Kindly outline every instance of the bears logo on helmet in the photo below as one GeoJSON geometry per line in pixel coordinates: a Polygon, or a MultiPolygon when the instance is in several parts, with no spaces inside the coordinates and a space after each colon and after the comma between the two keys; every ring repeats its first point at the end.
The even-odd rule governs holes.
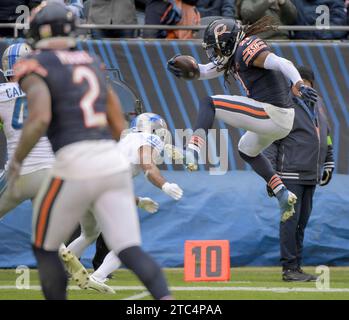
{"type": "Polygon", "coordinates": [[[224,66],[234,54],[240,41],[244,38],[245,34],[242,27],[236,20],[232,19],[218,19],[213,21],[209,24],[205,30],[204,37],[202,45],[206,52],[208,59],[212,62],[218,66],[224,66]]]}

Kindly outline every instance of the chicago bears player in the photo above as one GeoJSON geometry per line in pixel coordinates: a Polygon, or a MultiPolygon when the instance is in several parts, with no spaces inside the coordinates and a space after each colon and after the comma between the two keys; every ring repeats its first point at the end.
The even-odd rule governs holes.
{"type": "MultiPolygon", "coordinates": [[[[26,118],[28,113],[27,106],[27,101],[24,93],[17,82],[13,82],[14,74],[13,67],[17,60],[23,57],[31,52],[30,47],[24,43],[10,45],[4,52],[2,59],[3,71],[4,75],[8,82],[0,85],[0,118],[7,141],[7,151],[8,159],[11,159],[20,137],[23,122],[26,118]]],[[[38,192],[40,187],[53,163],[54,157],[50,143],[46,137],[42,137],[24,161],[18,182],[16,195],[10,193],[6,181],[6,170],[0,174],[0,218],[25,200],[33,200],[38,192]]],[[[78,263],[77,257],[71,256],[64,257],[70,260],[70,264],[73,271],[73,280],[82,287],[87,287],[88,283],[88,273],[84,267],[78,263]]],[[[8,161],[5,167],[8,167],[8,161]]]]}
{"type": "Polygon", "coordinates": [[[30,47],[24,43],[10,45],[4,52],[2,58],[2,62],[3,74],[8,82],[0,84],[0,121],[6,137],[7,143],[7,156],[8,160],[5,166],[5,170],[0,176],[0,218],[26,200],[33,200],[38,191],[40,186],[48,171],[51,167],[54,159],[51,147],[47,137],[41,137],[37,144],[30,153],[23,163],[19,178],[17,182],[17,192],[15,195],[10,193],[7,187],[6,178],[5,174],[10,160],[12,159],[14,152],[19,140],[24,121],[27,115],[27,101],[24,93],[17,82],[14,82],[14,72],[13,67],[17,60],[23,57],[31,52],[30,47]]]}
{"type": "Polygon", "coordinates": [[[46,131],[56,158],[48,178],[42,185],[34,203],[33,226],[33,251],[38,263],[40,280],[46,299],[66,299],[67,276],[58,254],[59,245],[68,239],[88,209],[93,208],[94,215],[109,247],[118,255],[119,259],[139,277],[155,299],[168,299],[170,295],[164,275],[158,265],[140,247],[141,243],[139,225],[133,194],[130,166],[126,158],[122,155],[114,138],[119,139],[125,123],[118,98],[106,82],[105,71],[100,61],[86,52],[77,50],[74,35],[75,21],[72,13],[58,2],[43,2],[31,15],[31,26],[26,35],[34,47],[38,50],[15,65],[15,73],[28,100],[28,117],[25,123],[20,140],[9,167],[9,188],[13,193],[16,188],[16,183],[23,160],[46,131]]]}
{"type": "MultiPolygon", "coordinates": [[[[131,124],[131,129],[125,131],[126,133],[120,141],[119,146],[120,150],[129,160],[131,164],[133,178],[143,171],[148,180],[155,186],[159,188],[166,194],[176,200],[180,200],[183,194],[182,190],[177,184],[167,182],[160,172],[156,165],[160,159],[165,144],[170,141],[166,123],[159,115],[152,113],[143,113],[135,118],[131,124]]],[[[104,284],[108,275],[118,269],[121,264],[120,261],[113,251],[109,251],[102,264],[90,277],[88,286],[93,289],[108,293],[114,293],[113,289],[104,284]]],[[[100,233],[98,226],[92,213],[90,213],[83,218],[81,225],[82,234],[66,248],[78,257],[80,257],[85,249],[97,238],[100,233]]],[[[149,198],[139,198],[138,202],[138,206],[150,212],[155,212],[158,208],[158,204],[149,198]],[[140,206],[140,202],[145,203],[140,206]]],[[[68,253],[63,248],[61,255],[68,253]]],[[[66,262],[67,268],[70,270],[69,261],[66,262]]]]}
{"type": "MultiPolygon", "coordinates": [[[[212,127],[215,118],[221,120],[234,127],[247,130],[240,140],[238,147],[240,155],[245,161],[249,163],[256,173],[263,177],[271,188],[279,201],[282,222],[293,215],[296,196],[287,190],[280,178],[273,169],[269,161],[261,152],[274,141],[287,136],[292,128],[294,117],[294,104],[292,100],[291,83],[293,92],[304,99],[308,103],[314,103],[317,99],[317,94],[315,90],[305,85],[298,71],[291,62],[274,54],[266,43],[255,35],[270,29],[273,22],[271,18],[265,16],[255,23],[246,27],[240,26],[234,19],[218,19],[209,24],[204,32],[203,47],[211,63],[205,65],[199,64],[200,75],[199,80],[211,79],[220,76],[224,76],[226,80],[232,74],[236,80],[240,81],[248,96],[217,95],[205,97],[201,101],[194,131],[201,128],[206,131],[212,127]]],[[[188,145],[186,154],[188,166],[196,168],[196,160],[201,147],[205,142],[205,134],[194,132],[188,145]]],[[[173,57],[168,63],[168,70],[178,77],[183,77],[184,69],[176,66],[173,57]]]]}

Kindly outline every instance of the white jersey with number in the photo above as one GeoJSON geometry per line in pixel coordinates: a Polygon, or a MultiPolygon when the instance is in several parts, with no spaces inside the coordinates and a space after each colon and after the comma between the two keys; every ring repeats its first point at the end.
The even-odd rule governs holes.
{"type": "MultiPolygon", "coordinates": [[[[7,162],[5,168],[6,169],[8,164],[12,157],[19,141],[21,134],[21,130],[23,125],[23,121],[27,115],[27,107],[26,98],[24,93],[19,86],[18,83],[11,82],[0,84],[0,117],[7,142],[7,162]]],[[[21,175],[28,174],[42,169],[51,168],[54,158],[50,144],[47,137],[42,137],[37,144],[32,150],[24,161],[22,166],[21,175]]]]}
{"type": "Polygon", "coordinates": [[[132,168],[132,172],[133,178],[141,172],[140,162],[139,149],[143,146],[151,146],[156,152],[155,156],[160,157],[164,147],[164,143],[157,135],[141,132],[129,132],[125,137],[120,140],[119,144],[120,150],[127,158],[130,162],[132,168]]]}

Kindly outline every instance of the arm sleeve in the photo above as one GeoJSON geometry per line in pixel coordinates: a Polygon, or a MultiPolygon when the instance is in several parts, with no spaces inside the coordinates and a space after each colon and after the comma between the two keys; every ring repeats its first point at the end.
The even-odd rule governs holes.
{"type": "Polygon", "coordinates": [[[278,56],[272,53],[270,53],[266,58],[264,64],[264,68],[267,69],[272,70],[279,71],[288,79],[293,83],[291,84],[295,84],[299,81],[303,81],[298,71],[291,61],[288,60],[278,56]]]}
{"type": "Polygon", "coordinates": [[[224,71],[217,71],[217,68],[215,64],[211,62],[212,63],[204,64],[198,64],[200,71],[200,75],[199,80],[206,80],[215,78],[223,74],[224,71]]]}

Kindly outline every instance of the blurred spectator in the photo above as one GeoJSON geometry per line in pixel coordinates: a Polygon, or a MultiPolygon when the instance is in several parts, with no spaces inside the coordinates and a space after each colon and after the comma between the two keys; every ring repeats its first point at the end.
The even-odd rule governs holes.
{"type": "MultiPolygon", "coordinates": [[[[181,13],[181,17],[180,21],[175,25],[180,26],[186,26],[199,25],[200,23],[200,14],[196,7],[192,5],[187,4],[184,2],[180,0],[175,0],[176,4],[179,9],[181,13]]],[[[170,39],[192,39],[196,33],[196,31],[190,30],[174,30],[172,31],[168,31],[167,37],[165,38],[170,39]]]]}
{"type": "MultiPolygon", "coordinates": [[[[15,23],[17,18],[22,14],[23,14],[23,12],[19,13],[16,13],[16,8],[21,5],[23,5],[28,6],[30,10],[31,9],[40,4],[42,0],[1,0],[0,5],[0,23],[15,23]]],[[[14,33],[14,29],[12,28],[0,28],[0,38],[1,36],[8,37],[13,37],[14,33]]]]}
{"type": "Polygon", "coordinates": [[[345,6],[347,17],[347,25],[349,25],[349,0],[345,0],[345,6]]]}
{"type": "Polygon", "coordinates": [[[69,10],[73,12],[75,16],[81,20],[82,20],[85,18],[84,13],[84,9],[83,0],[59,0],[60,2],[64,2],[69,10]]]}
{"type": "MultiPolygon", "coordinates": [[[[128,24],[137,24],[136,12],[134,0],[90,0],[89,10],[88,23],[95,24],[127,25],[128,24]]],[[[92,37],[97,38],[130,38],[135,37],[137,33],[136,30],[113,30],[95,29],[91,31],[92,37]]]]}
{"type": "Polygon", "coordinates": [[[198,0],[197,4],[196,5],[197,8],[200,13],[201,17],[216,16],[221,16],[227,18],[234,18],[235,16],[235,0],[198,0]]]}
{"type": "MultiPolygon", "coordinates": [[[[344,0],[292,0],[298,10],[297,25],[305,25],[316,26],[316,19],[320,16],[316,12],[316,8],[320,5],[324,5],[328,6],[330,14],[330,26],[338,26],[347,25],[347,16],[345,10],[345,4],[344,0]]],[[[346,36],[347,32],[341,31],[333,31],[331,32],[319,30],[314,32],[304,31],[295,32],[295,38],[300,39],[340,39],[346,36]]]]}
{"type": "MultiPolygon", "coordinates": [[[[251,24],[255,22],[264,16],[270,16],[274,17],[276,22],[280,25],[291,25],[296,23],[297,13],[296,7],[294,5],[290,0],[238,0],[237,3],[238,13],[239,17],[244,24],[251,24]]],[[[288,39],[289,31],[268,31],[260,35],[261,38],[275,38],[288,39]]]]}
{"type": "MultiPolygon", "coordinates": [[[[182,17],[182,13],[181,9],[177,5],[177,1],[173,0],[146,0],[145,15],[145,24],[154,25],[158,25],[162,24],[167,25],[175,25],[181,21],[182,17]]],[[[168,34],[165,30],[143,30],[143,38],[166,38],[168,34]]],[[[197,4],[198,0],[182,0],[183,4],[194,6],[197,4]]]]}

